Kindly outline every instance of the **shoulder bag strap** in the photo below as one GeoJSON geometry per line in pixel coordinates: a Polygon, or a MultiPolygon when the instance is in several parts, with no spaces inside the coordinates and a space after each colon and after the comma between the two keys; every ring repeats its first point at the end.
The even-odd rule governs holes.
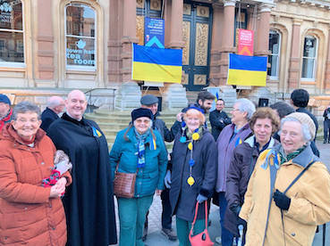
{"type": "MultiPolygon", "coordinates": [[[[196,220],[198,212],[199,203],[197,201],[195,211],[194,221],[193,219],[191,230],[191,232],[192,234],[193,230],[196,220]]],[[[207,205],[207,200],[203,203],[205,203],[205,229],[207,229],[208,221],[207,205]]]]}
{"type": "Polygon", "coordinates": [[[297,176],[286,189],[283,193],[283,194],[287,194],[286,193],[299,179],[310,167],[311,166],[317,161],[315,160],[311,162],[297,175],[297,176]]]}

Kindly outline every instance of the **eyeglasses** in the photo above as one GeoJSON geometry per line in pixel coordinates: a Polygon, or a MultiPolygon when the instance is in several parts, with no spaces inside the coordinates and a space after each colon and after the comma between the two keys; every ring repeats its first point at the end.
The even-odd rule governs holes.
{"type": "Polygon", "coordinates": [[[241,110],[237,109],[234,108],[230,111],[239,111],[241,110]]]}

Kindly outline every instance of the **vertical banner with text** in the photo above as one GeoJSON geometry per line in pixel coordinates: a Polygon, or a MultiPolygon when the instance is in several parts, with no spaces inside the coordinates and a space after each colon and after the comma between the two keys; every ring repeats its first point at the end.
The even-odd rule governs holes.
{"type": "Polygon", "coordinates": [[[165,31],[164,24],[164,20],[162,19],[158,19],[145,17],[145,31],[144,29],[145,37],[145,46],[150,47],[164,48],[164,29],[165,31]]]}
{"type": "Polygon", "coordinates": [[[238,32],[238,37],[237,42],[238,40],[237,49],[237,54],[242,55],[249,56],[253,56],[254,32],[251,30],[239,29],[238,32]]]}

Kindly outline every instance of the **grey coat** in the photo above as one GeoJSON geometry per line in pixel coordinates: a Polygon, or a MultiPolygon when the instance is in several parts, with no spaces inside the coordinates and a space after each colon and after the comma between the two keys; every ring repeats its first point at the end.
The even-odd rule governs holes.
{"type": "MultiPolygon", "coordinates": [[[[199,194],[209,198],[211,197],[215,186],[217,169],[217,148],[213,137],[208,130],[204,130],[203,135],[200,140],[194,141],[193,158],[195,160],[195,164],[192,168],[192,175],[195,180],[195,182],[191,187],[187,182],[190,172],[190,168],[189,163],[191,151],[188,148],[188,143],[180,143],[180,135],[176,136],[173,148],[172,157],[172,182],[170,192],[170,201],[172,209],[172,214],[176,214],[178,218],[188,221],[192,221],[194,217],[196,203],[196,199],[199,194]]],[[[198,212],[197,219],[204,219],[205,215],[204,206],[200,206],[198,212]]]]}

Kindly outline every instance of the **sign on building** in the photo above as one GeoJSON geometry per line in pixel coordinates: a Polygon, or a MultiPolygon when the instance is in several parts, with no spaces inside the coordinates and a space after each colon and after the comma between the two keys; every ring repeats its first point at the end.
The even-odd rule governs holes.
{"type": "Polygon", "coordinates": [[[237,54],[241,55],[252,56],[253,56],[253,48],[254,32],[251,30],[239,29],[238,32],[238,39],[237,50],[237,54]]]}
{"type": "Polygon", "coordinates": [[[145,46],[151,47],[164,48],[164,20],[162,19],[150,18],[146,17],[145,20],[145,32],[144,30],[145,36],[145,46]]]}

